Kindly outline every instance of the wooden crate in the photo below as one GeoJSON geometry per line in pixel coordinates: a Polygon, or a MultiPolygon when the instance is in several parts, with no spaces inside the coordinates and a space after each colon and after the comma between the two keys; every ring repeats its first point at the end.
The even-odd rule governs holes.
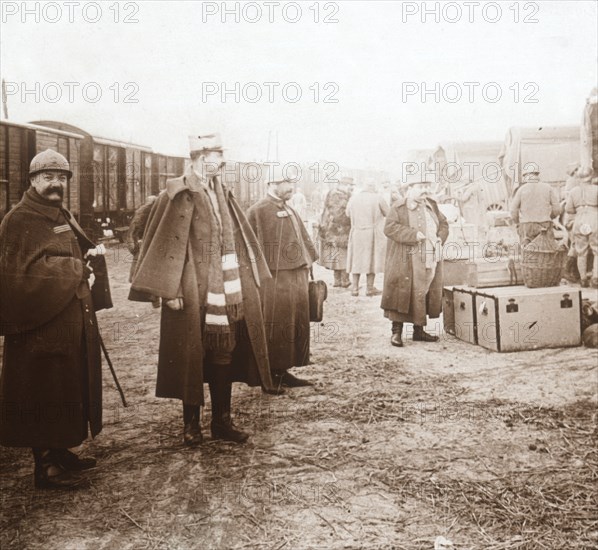
{"type": "Polygon", "coordinates": [[[481,258],[473,260],[445,260],[443,263],[443,284],[446,286],[462,285],[479,288],[486,288],[506,286],[515,286],[523,284],[521,266],[519,261],[514,261],[515,276],[512,276],[509,266],[510,258],[481,258]]]}

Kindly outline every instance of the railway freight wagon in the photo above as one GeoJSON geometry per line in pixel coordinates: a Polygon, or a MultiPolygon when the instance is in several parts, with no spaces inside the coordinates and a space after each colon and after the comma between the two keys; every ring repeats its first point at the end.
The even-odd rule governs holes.
{"type": "Polygon", "coordinates": [[[166,177],[161,177],[163,171],[165,176],[169,165],[168,158],[154,153],[150,147],[94,136],[79,128],[65,123],[53,121],[36,121],[37,125],[76,133],[83,136],[80,155],[79,182],[81,196],[80,225],[97,236],[99,224],[108,223],[113,227],[126,226],[137,208],[144,203],[147,195],[158,193],[166,177]]]}
{"type": "Polygon", "coordinates": [[[40,152],[49,148],[57,151],[68,159],[73,173],[73,178],[69,181],[65,201],[65,206],[79,218],[83,199],[79,184],[81,151],[85,136],[78,132],[65,131],[33,124],[23,124],[0,120],[0,220],[15,205],[19,202],[23,194],[29,186],[29,165],[34,156],[40,152]]]}
{"type": "MultiPolygon", "coordinates": [[[[94,136],[76,126],[56,121],[37,121],[28,125],[1,120],[0,125],[0,219],[18,202],[29,185],[28,171],[31,160],[38,153],[48,148],[58,151],[69,160],[73,176],[69,182],[64,204],[74,214],[85,231],[94,239],[102,237],[102,226],[112,228],[121,237],[135,211],[145,202],[148,195],[156,195],[165,188],[168,179],[183,175],[189,159],[184,157],[159,154],[146,146],[94,136]]],[[[245,210],[265,195],[268,166],[260,163],[227,161],[224,179],[245,210]]]]}
{"type": "Polygon", "coordinates": [[[223,181],[233,194],[243,210],[245,211],[256,202],[265,196],[267,189],[268,166],[261,163],[253,162],[226,161],[226,165],[224,171],[223,181]]]}

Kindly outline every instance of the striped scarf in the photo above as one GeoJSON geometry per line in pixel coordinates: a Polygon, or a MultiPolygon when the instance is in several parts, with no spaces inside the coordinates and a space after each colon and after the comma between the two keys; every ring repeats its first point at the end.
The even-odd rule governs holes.
{"type": "Polygon", "coordinates": [[[210,217],[212,240],[220,245],[216,248],[220,253],[210,255],[209,273],[204,336],[204,344],[207,350],[222,351],[233,351],[235,344],[235,336],[233,322],[243,319],[243,301],[238,263],[233,232],[233,226],[223,188],[219,178],[215,177],[212,181],[218,205],[220,220],[212,208],[210,208],[210,217]]]}

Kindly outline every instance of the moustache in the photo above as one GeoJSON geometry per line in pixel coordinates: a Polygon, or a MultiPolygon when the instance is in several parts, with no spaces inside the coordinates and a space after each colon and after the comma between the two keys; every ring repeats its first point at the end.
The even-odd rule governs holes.
{"type": "Polygon", "coordinates": [[[57,193],[60,197],[62,199],[64,195],[64,189],[60,186],[51,186],[53,187],[48,187],[45,192],[46,195],[50,195],[54,193],[57,193]]]}

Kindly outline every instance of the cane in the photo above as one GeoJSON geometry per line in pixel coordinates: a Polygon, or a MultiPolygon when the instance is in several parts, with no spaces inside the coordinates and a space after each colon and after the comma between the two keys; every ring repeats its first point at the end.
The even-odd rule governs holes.
{"type": "Polygon", "coordinates": [[[124,394],[119,382],[111,360],[109,356],[103,340],[100,334],[98,333],[100,344],[105,357],[108,364],[114,381],[117,389],[119,393],[124,407],[128,407],[124,394]]]}

